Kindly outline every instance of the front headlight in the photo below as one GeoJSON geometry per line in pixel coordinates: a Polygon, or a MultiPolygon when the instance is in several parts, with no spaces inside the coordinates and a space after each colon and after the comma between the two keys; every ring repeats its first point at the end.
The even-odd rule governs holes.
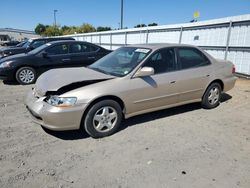
{"type": "Polygon", "coordinates": [[[3,58],[8,56],[8,54],[4,52],[0,52],[0,58],[3,58]]]}
{"type": "Polygon", "coordinates": [[[54,96],[50,96],[46,98],[45,101],[49,104],[53,106],[60,107],[68,107],[72,106],[76,103],[77,99],[76,97],[62,97],[54,96]]]}
{"type": "Polygon", "coordinates": [[[10,67],[10,66],[13,61],[6,61],[0,64],[0,68],[6,68],[10,67]]]}

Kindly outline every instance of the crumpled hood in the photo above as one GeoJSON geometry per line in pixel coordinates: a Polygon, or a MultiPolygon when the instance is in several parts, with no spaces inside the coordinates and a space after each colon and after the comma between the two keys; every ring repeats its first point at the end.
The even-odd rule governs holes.
{"type": "Polygon", "coordinates": [[[53,69],[46,72],[39,77],[36,83],[35,88],[36,91],[38,95],[43,96],[49,91],[49,92],[58,91],[59,89],[68,85],[80,82],[95,80],[100,80],[111,79],[115,77],[110,75],[104,74],[88,68],[81,67],[79,68],[69,68],[53,69]]]}

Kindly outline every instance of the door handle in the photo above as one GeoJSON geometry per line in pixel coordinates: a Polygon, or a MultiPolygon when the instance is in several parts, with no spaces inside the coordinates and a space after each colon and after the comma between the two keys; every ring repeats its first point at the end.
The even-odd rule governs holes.
{"type": "Polygon", "coordinates": [[[88,57],[88,59],[95,59],[95,57],[88,57]]]}
{"type": "Polygon", "coordinates": [[[62,59],[63,63],[64,62],[72,60],[69,58],[65,58],[67,59],[62,59]]]}
{"type": "Polygon", "coordinates": [[[176,81],[171,81],[170,84],[172,84],[176,83],[176,81]]]}

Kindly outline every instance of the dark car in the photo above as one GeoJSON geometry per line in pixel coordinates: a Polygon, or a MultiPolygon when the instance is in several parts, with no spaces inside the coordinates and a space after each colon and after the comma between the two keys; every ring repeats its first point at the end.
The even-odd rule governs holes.
{"type": "Polygon", "coordinates": [[[9,42],[5,42],[1,45],[4,46],[15,46],[19,44],[21,42],[19,41],[7,41],[9,42]]]}
{"type": "Polygon", "coordinates": [[[0,60],[0,79],[4,80],[13,81],[18,81],[19,83],[24,85],[34,83],[39,75],[44,72],[50,69],[56,68],[67,67],[74,67],[87,66],[111,52],[111,51],[90,43],[77,41],[58,41],[56,42],[51,42],[43,45],[27,53],[19,54],[4,58],[0,60]]]}
{"type": "Polygon", "coordinates": [[[13,55],[22,53],[26,53],[33,50],[34,49],[39,47],[46,43],[54,41],[67,40],[75,40],[74,38],[68,37],[56,37],[52,38],[41,38],[31,39],[26,42],[23,46],[19,47],[13,47],[5,48],[1,50],[0,51],[0,58],[2,58],[13,55]]]}

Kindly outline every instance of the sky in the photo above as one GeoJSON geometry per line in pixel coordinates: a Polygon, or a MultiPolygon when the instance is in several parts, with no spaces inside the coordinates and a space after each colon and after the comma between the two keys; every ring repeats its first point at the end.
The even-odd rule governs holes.
{"type": "MultiPolygon", "coordinates": [[[[61,25],[61,26],[66,25],[70,26],[74,25],[78,26],[84,23],[89,23],[95,26],[108,26],[112,28],[118,28],[120,20],[120,4],[121,0],[6,0],[0,1],[0,28],[12,28],[19,29],[34,30],[35,26],[39,23],[52,25],[54,21],[53,10],[58,10],[57,15],[57,23],[61,25]]],[[[160,25],[182,23],[188,22],[193,19],[193,14],[196,10],[200,12],[200,16],[199,20],[205,20],[244,14],[250,14],[250,0],[124,0],[124,27],[130,28],[140,23],[148,24],[154,22],[158,23],[160,25]]]]}

